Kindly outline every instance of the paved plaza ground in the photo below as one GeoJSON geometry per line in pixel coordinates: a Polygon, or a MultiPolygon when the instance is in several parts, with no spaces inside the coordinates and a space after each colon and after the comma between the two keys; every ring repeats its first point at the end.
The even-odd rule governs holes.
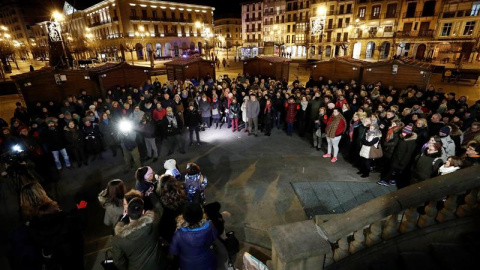
{"type": "MultiPolygon", "coordinates": [[[[378,180],[378,174],[373,173],[369,178],[359,178],[355,169],[340,156],[338,162],[333,164],[327,159],[321,157],[322,152],[316,151],[310,147],[310,137],[288,136],[281,130],[275,129],[270,137],[261,135],[257,137],[249,136],[243,132],[233,132],[224,126],[218,130],[213,128],[201,133],[202,146],[189,147],[184,155],[175,152],[171,157],[166,156],[167,150],[163,144],[160,159],[155,163],[149,162],[145,164],[151,166],[159,173],[163,172],[163,161],[169,158],[175,158],[181,171],[185,170],[186,163],[192,161],[198,163],[209,181],[206,193],[207,202],[218,201],[222,204],[222,209],[230,212],[233,216],[227,221],[226,229],[235,231],[241,241],[268,248],[270,244],[267,231],[271,226],[313,218],[314,214],[333,214],[348,210],[372,198],[391,190],[373,184],[378,180]]],[[[104,188],[109,180],[119,178],[126,182],[129,189],[134,187],[134,171],[123,175],[123,160],[121,156],[112,157],[110,152],[104,152],[104,159],[93,162],[87,167],[64,170],[61,175],[49,180],[45,185],[47,192],[67,211],[74,208],[76,202],[81,199],[88,200],[86,237],[87,269],[101,269],[98,263],[104,256],[104,252],[97,252],[109,247],[110,228],[103,225],[103,210],[98,203],[96,198],[99,191],[104,188]]],[[[10,179],[0,178],[0,254],[0,269],[8,269],[4,250],[8,232],[18,224],[18,198],[13,184],[10,179]]],[[[469,97],[470,103],[480,98],[480,85],[450,84],[442,83],[445,92],[455,92],[469,97]]],[[[0,96],[0,117],[7,119],[12,113],[17,96],[0,96]]],[[[242,63],[235,62],[225,69],[221,67],[217,74],[235,76],[240,72],[242,63]]],[[[296,64],[292,64],[290,70],[290,81],[298,74],[304,83],[308,77],[308,71],[296,69],[296,64]]],[[[433,77],[433,85],[440,85],[439,77],[433,77]]],[[[159,76],[162,82],[166,80],[165,76],[159,76]]]]}

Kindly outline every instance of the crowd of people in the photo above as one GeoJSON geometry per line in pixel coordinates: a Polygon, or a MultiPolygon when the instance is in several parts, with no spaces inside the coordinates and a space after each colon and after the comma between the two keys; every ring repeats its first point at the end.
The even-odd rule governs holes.
{"type": "MultiPolygon", "coordinates": [[[[205,190],[207,179],[196,164],[189,163],[184,174],[173,168],[166,168],[170,174],[158,175],[150,167],[141,165],[148,160],[157,161],[163,143],[171,156],[176,150],[183,154],[187,149],[185,138],[189,139],[190,147],[203,145],[200,139],[201,131],[228,128],[232,133],[243,132],[255,136],[299,136],[322,156],[334,163],[342,158],[358,168],[359,177],[366,178],[373,172],[380,173],[377,184],[386,186],[395,185],[400,188],[480,163],[480,99],[469,106],[466,96],[456,97],[455,92],[444,93],[443,89],[432,86],[422,90],[415,86],[399,89],[378,82],[366,84],[310,78],[304,85],[297,79],[292,82],[239,74],[234,80],[227,77],[212,78],[208,75],[203,78],[163,83],[148,81],[140,87],[118,87],[108,90],[104,97],[92,97],[83,89],[78,96],[70,96],[60,104],[53,102],[31,104],[28,109],[19,103],[9,124],[2,120],[1,153],[11,152],[12,146],[19,146],[28,156],[32,166],[44,177],[48,177],[48,167],[54,166],[60,172],[65,168],[88,166],[89,162],[103,159],[107,151],[114,157],[120,152],[124,158],[126,174],[135,168],[136,188],[128,193],[122,180],[109,181],[108,188],[100,193],[99,201],[106,210],[104,222],[114,230],[113,252],[114,262],[120,269],[170,269],[197,269],[194,265],[203,264],[207,270],[223,266],[212,246],[226,245],[220,203],[205,204],[205,190]]],[[[62,213],[52,199],[33,199],[26,215],[33,221],[45,216],[62,213]]],[[[25,196],[46,196],[39,185],[29,185],[30,190],[25,196]]],[[[62,214],[62,218],[67,220],[68,215],[62,214]]]]}
{"type": "Polygon", "coordinates": [[[27,109],[18,103],[9,125],[2,120],[1,152],[10,150],[13,145],[19,144],[40,167],[48,167],[46,156],[51,157],[57,169],[72,168],[71,159],[80,167],[88,165],[89,161],[103,158],[102,153],[109,148],[114,157],[119,149],[123,154],[125,165],[125,173],[141,166],[142,162],[152,159],[157,162],[163,141],[170,156],[176,150],[185,154],[186,148],[183,134],[188,130],[189,145],[201,145],[200,132],[206,129],[231,128],[232,132],[246,132],[257,137],[262,132],[267,136],[271,136],[273,128],[283,129],[289,137],[296,131],[302,137],[309,135],[312,147],[321,150],[326,140],[326,150],[323,156],[336,163],[341,148],[345,150],[344,158],[354,163],[362,177],[368,177],[372,169],[382,173],[379,183],[383,185],[394,184],[401,178],[400,187],[409,184],[411,177],[421,181],[427,178],[409,175],[412,168],[427,169],[416,164],[434,156],[440,155],[429,176],[438,175],[438,169],[452,157],[461,159],[462,167],[478,162],[480,100],[469,107],[466,96],[457,97],[453,92],[445,94],[443,89],[430,86],[426,89],[419,89],[415,86],[401,89],[383,85],[379,82],[361,85],[354,81],[346,82],[311,78],[304,85],[297,79],[290,84],[285,81],[240,74],[232,80],[227,77],[212,78],[208,75],[203,78],[162,83],[156,79],[153,83],[149,81],[137,88],[119,86],[106,92],[104,97],[92,97],[84,90],[77,96],[70,96],[60,104],[51,101],[46,104],[38,102],[27,109]],[[129,120],[133,128],[121,129],[123,120],[129,120]]]}
{"type": "MultiPolygon", "coordinates": [[[[128,191],[125,183],[120,179],[115,179],[108,182],[107,187],[98,194],[98,201],[105,210],[103,223],[112,229],[113,235],[111,247],[107,256],[111,253],[110,262],[102,262],[119,270],[179,269],[203,269],[208,270],[231,269],[239,249],[239,243],[233,231],[225,232],[225,219],[231,215],[227,212],[221,212],[221,203],[215,202],[206,204],[205,190],[208,182],[207,177],[203,175],[198,164],[188,163],[183,174],[177,169],[175,160],[166,160],[164,167],[168,168],[164,174],[159,175],[149,166],[139,167],[135,173],[135,188],[128,191]],[[174,168],[168,165],[173,164],[174,168]]],[[[14,231],[10,237],[12,245],[10,260],[13,269],[27,270],[32,269],[84,269],[84,244],[82,232],[85,226],[85,217],[86,201],[80,201],[74,211],[63,211],[59,204],[48,196],[41,184],[29,172],[19,175],[22,186],[19,194],[22,219],[25,223],[14,231]]]]}

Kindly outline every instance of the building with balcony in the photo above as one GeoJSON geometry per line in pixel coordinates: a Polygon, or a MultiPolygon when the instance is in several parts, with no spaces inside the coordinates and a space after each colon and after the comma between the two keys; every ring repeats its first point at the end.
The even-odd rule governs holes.
{"type": "MultiPolygon", "coordinates": [[[[213,25],[213,16],[214,8],[209,6],[197,5],[174,2],[147,0],[105,0],[83,10],[68,12],[64,11],[65,18],[62,24],[64,36],[70,36],[73,43],[77,40],[82,40],[102,58],[114,58],[121,57],[125,59],[139,60],[178,56],[184,54],[196,52],[209,55],[214,44],[213,25]]],[[[38,23],[36,29],[38,36],[42,36],[42,31],[46,31],[43,23],[38,23]]]]}
{"type": "Polygon", "coordinates": [[[383,1],[373,0],[356,0],[355,4],[354,21],[352,27],[351,44],[352,48],[351,53],[352,57],[357,59],[376,60],[387,59],[392,57],[394,53],[392,47],[395,47],[394,33],[399,20],[402,1],[398,0],[383,1]]]}
{"type": "Polygon", "coordinates": [[[432,57],[434,44],[433,39],[436,26],[436,22],[442,9],[442,1],[421,0],[417,1],[403,1],[400,10],[400,14],[396,30],[394,36],[395,54],[399,56],[411,57],[420,60],[428,59],[432,57]]]}
{"type": "Polygon", "coordinates": [[[227,52],[232,51],[233,47],[233,55],[239,57],[239,49],[242,45],[242,20],[239,18],[223,18],[223,19],[214,20],[215,48],[224,50],[227,52]]]}
{"type": "Polygon", "coordinates": [[[263,21],[263,1],[250,1],[242,3],[241,11],[242,13],[242,32],[243,46],[241,49],[241,57],[246,57],[248,58],[257,56],[259,54],[263,54],[263,44],[262,39],[263,35],[263,29],[262,25],[263,21]]]}
{"type": "Polygon", "coordinates": [[[471,62],[480,60],[479,54],[480,48],[480,1],[452,0],[444,0],[443,7],[437,21],[436,30],[434,34],[435,41],[431,44],[432,50],[432,58],[443,62],[454,61],[458,59],[471,62]]]}
{"type": "Polygon", "coordinates": [[[306,0],[286,0],[286,20],[285,25],[286,29],[285,48],[285,53],[291,57],[306,57],[310,39],[310,2],[312,1],[306,0]]]}
{"type": "Polygon", "coordinates": [[[311,27],[310,36],[310,45],[309,58],[322,59],[326,59],[338,56],[342,56],[349,55],[350,40],[351,32],[353,28],[353,14],[355,1],[351,0],[328,1],[316,0],[311,3],[310,22],[311,27]]]}
{"type": "Polygon", "coordinates": [[[285,51],[285,37],[286,31],[285,22],[286,16],[285,12],[286,6],[286,0],[265,0],[263,6],[263,33],[264,54],[273,54],[281,56],[285,51]]]}

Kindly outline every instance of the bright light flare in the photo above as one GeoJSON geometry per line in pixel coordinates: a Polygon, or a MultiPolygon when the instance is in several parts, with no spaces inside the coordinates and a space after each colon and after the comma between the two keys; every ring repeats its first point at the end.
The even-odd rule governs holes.
{"type": "Polygon", "coordinates": [[[12,149],[13,152],[18,153],[22,152],[23,150],[20,145],[17,144],[13,146],[12,149]]]}
{"type": "Polygon", "coordinates": [[[57,11],[55,11],[52,13],[52,17],[56,20],[55,21],[59,22],[64,20],[64,15],[61,13],[57,11]]]}
{"type": "Polygon", "coordinates": [[[317,15],[320,16],[325,16],[326,14],[326,8],[323,6],[319,7],[318,7],[317,11],[317,15]]]}
{"type": "Polygon", "coordinates": [[[121,120],[119,123],[118,127],[120,131],[124,133],[128,133],[128,132],[132,131],[133,127],[132,122],[128,120],[121,120]]]}

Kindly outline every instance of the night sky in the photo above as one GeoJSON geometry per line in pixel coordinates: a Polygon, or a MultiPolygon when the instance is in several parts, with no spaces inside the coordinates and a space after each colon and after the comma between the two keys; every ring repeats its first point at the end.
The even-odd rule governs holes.
{"type": "MultiPolygon", "coordinates": [[[[241,7],[240,3],[246,0],[194,0],[176,1],[172,0],[171,2],[187,3],[194,4],[211,6],[215,7],[214,16],[215,19],[227,17],[235,17],[240,18],[241,11],[241,7]]],[[[19,0],[19,2],[28,1],[32,1],[42,5],[42,9],[47,10],[52,10],[56,8],[62,8],[65,1],[63,0],[19,0]]],[[[102,1],[96,0],[68,0],[68,2],[76,8],[80,10],[102,1]]],[[[49,12],[46,13],[49,14],[49,12]]]]}

